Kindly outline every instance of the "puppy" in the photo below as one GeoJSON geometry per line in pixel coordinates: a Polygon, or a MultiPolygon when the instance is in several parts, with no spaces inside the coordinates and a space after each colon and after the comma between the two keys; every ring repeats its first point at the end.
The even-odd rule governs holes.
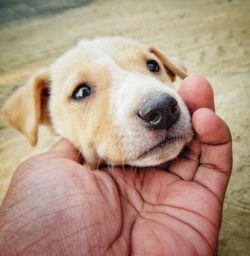
{"type": "Polygon", "coordinates": [[[183,79],[186,75],[185,71],[175,65],[156,48],[147,46],[130,39],[118,37],[107,37],[80,41],[76,46],[64,54],[48,67],[39,71],[30,78],[25,85],[18,89],[3,107],[3,115],[7,122],[25,135],[33,146],[37,144],[38,130],[39,124],[46,124],[52,126],[55,132],[71,141],[81,152],[87,164],[93,168],[102,163],[114,165],[129,165],[141,167],[159,165],[176,157],[182,150],[185,145],[191,141],[193,135],[189,111],[180,97],[172,87],[171,83],[175,80],[176,75],[183,79]]]}

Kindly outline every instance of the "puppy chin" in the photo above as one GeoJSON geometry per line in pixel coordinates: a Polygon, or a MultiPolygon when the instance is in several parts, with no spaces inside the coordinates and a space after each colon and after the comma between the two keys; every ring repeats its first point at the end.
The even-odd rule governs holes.
{"type": "Polygon", "coordinates": [[[179,144],[175,144],[174,149],[172,148],[170,149],[171,146],[169,145],[164,146],[166,147],[162,147],[155,149],[144,156],[139,158],[135,160],[130,162],[129,164],[133,166],[144,167],[157,166],[163,163],[171,160],[177,157],[183,148],[185,144],[183,142],[182,144],[178,143],[179,144]]]}
{"type": "Polygon", "coordinates": [[[147,152],[138,158],[128,163],[132,166],[143,167],[147,167],[158,166],[171,160],[175,159],[181,152],[185,146],[186,145],[192,140],[193,136],[193,132],[190,131],[190,132],[186,138],[184,139],[179,140],[170,142],[162,146],[160,146],[152,150],[147,152]]]}

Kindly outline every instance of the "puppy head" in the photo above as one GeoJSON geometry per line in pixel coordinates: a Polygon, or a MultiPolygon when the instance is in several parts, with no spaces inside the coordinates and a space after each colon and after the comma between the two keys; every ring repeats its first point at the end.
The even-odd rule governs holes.
{"type": "Polygon", "coordinates": [[[48,69],[38,73],[30,79],[28,83],[12,96],[4,107],[4,115],[9,123],[25,134],[34,146],[36,142],[38,123],[51,123],[55,131],[62,136],[70,140],[81,152],[88,163],[96,165],[100,162],[105,162],[114,165],[126,164],[140,166],[148,166],[157,165],[172,159],[178,155],[186,143],[192,139],[192,131],[189,112],[179,95],[171,88],[171,84],[177,74],[181,79],[185,77],[186,73],[168,60],[164,54],[154,47],[148,47],[132,40],[114,37],[112,38],[100,38],[92,40],[83,40],[74,48],[68,51],[54,62],[48,69]],[[50,93],[48,100],[48,86],[50,93]]]}

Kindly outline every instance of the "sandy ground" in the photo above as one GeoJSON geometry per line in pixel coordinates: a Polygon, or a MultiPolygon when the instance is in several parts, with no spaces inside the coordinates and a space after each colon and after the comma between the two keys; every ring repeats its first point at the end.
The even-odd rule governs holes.
{"type": "MultiPolygon", "coordinates": [[[[178,1],[169,0],[121,1],[112,0],[104,1],[63,1],[63,6],[58,7],[57,1],[44,1],[36,0],[37,5],[26,4],[33,1],[22,1],[25,5],[16,6],[17,1],[8,1],[0,0],[0,104],[33,72],[46,65],[66,49],[76,43],[79,38],[108,35],[119,35],[132,37],[149,44],[159,45],[168,55],[176,56],[183,60],[191,74],[202,74],[209,80],[214,87],[217,111],[228,123],[231,128],[234,142],[234,167],[225,202],[222,228],[220,238],[219,255],[250,255],[250,140],[249,136],[250,126],[250,17],[250,1],[238,0],[224,1],[216,0],[200,1],[202,0],[178,1]],[[43,2],[50,3],[49,7],[43,2]]],[[[30,147],[28,143],[22,136],[0,122],[0,202],[4,196],[13,173],[18,163],[28,156],[46,150],[56,139],[45,129],[41,129],[41,139],[38,146],[34,149],[30,147]]]]}

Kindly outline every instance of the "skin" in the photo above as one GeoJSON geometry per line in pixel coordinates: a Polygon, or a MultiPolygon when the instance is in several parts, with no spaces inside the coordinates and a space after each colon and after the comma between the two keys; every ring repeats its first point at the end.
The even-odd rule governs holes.
{"type": "Polygon", "coordinates": [[[230,131],[227,125],[214,112],[213,92],[210,85],[205,79],[195,76],[190,76],[183,81],[179,92],[191,111],[193,127],[196,133],[195,137],[191,143],[188,154],[175,160],[170,164],[167,172],[156,168],[114,168],[110,170],[100,170],[88,171],[81,163],[81,159],[78,152],[71,143],[64,139],[60,141],[47,152],[29,159],[19,166],[14,176],[0,211],[0,250],[3,255],[187,255],[216,255],[218,239],[222,216],[222,209],[224,198],[232,167],[232,147],[230,131]]]}

